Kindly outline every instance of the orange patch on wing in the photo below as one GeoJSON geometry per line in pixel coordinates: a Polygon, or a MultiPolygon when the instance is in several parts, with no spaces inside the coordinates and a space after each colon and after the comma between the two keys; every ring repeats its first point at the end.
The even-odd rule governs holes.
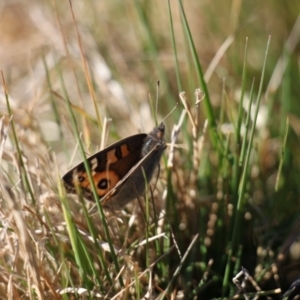
{"type": "Polygon", "coordinates": [[[118,149],[114,149],[107,152],[106,157],[107,161],[109,164],[117,162],[120,158],[117,157],[116,152],[118,150],[120,150],[121,158],[122,158],[126,157],[129,153],[128,147],[127,144],[122,144],[118,149]]]}
{"type": "Polygon", "coordinates": [[[80,172],[76,175],[77,179],[73,179],[73,182],[74,186],[77,185],[82,187],[83,188],[88,188],[90,187],[90,183],[88,179],[87,173],[81,172],[80,172]],[[79,179],[80,177],[80,181],[79,179]]]}
{"type": "MultiPolygon", "coordinates": [[[[94,183],[99,197],[103,197],[106,194],[113,188],[114,188],[116,184],[120,181],[120,177],[113,171],[108,170],[103,172],[95,173],[93,176],[94,183]],[[100,189],[98,186],[101,181],[101,180],[106,179],[108,182],[108,187],[105,189],[100,189]]],[[[81,172],[77,174],[77,179],[73,179],[73,185],[75,186],[77,185],[81,187],[89,190],[92,191],[92,188],[90,182],[88,178],[87,173],[83,172],[81,172]]]]}
{"type": "Polygon", "coordinates": [[[130,152],[128,148],[127,144],[125,144],[120,147],[121,149],[121,153],[123,158],[127,156],[130,152]]]}
{"type": "Polygon", "coordinates": [[[120,181],[120,177],[113,171],[108,170],[103,172],[97,173],[93,176],[94,181],[97,191],[98,195],[101,197],[103,196],[109,191],[113,188],[114,188],[116,184],[120,181]],[[105,189],[100,189],[99,190],[98,185],[102,179],[107,179],[108,183],[108,187],[105,189]]]}
{"type": "Polygon", "coordinates": [[[114,162],[118,161],[118,159],[115,154],[115,149],[108,151],[106,155],[106,158],[109,163],[110,165],[110,163],[114,163],[114,162]]]}

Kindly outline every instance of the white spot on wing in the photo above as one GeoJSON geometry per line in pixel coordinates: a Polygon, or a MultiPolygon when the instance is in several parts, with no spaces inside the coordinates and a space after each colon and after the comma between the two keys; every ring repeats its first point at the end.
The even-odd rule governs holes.
{"type": "Polygon", "coordinates": [[[97,158],[93,158],[90,162],[91,162],[91,169],[94,170],[96,169],[98,165],[98,161],[97,158]]]}

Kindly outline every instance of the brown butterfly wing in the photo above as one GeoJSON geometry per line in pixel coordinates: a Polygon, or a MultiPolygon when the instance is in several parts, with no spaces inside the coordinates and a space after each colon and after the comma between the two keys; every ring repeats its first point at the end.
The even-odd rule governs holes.
{"type": "MultiPolygon", "coordinates": [[[[137,164],[141,158],[141,154],[145,139],[148,135],[144,134],[138,134],[126,138],[113,144],[101,151],[87,158],[96,189],[99,196],[101,198],[117,185],[133,166],[137,164]]],[[[77,193],[76,185],[80,186],[81,189],[85,198],[89,200],[94,201],[91,185],[83,162],[82,162],[65,174],[62,178],[67,192],[70,193],[77,193]]]]}
{"type": "Polygon", "coordinates": [[[110,191],[102,198],[101,203],[105,207],[115,210],[121,209],[128,203],[133,200],[138,196],[142,196],[145,191],[146,184],[149,183],[156,169],[158,168],[160,159],[166,147],[164,139],[164,130],[165,126],[162,122],[158,127],[156,127],[145,137],[141,153],[142,157],[139,161],[114,188],[110,191]]]}

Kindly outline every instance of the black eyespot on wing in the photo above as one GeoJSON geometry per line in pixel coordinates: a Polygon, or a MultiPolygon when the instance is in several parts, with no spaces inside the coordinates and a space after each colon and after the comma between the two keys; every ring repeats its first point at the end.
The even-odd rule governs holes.
{"type": "Polygon", "coordinates": [[[101,179],[97,186],[98,188],[104,190],[108,188],[109,181],[106,179],[101,179]]]}
{"type": "Polygon", "coordinates": [[[78,180],[80,183],[84,181],[85,181],[85,177],[83,176],[78,176],[78,180]]]}

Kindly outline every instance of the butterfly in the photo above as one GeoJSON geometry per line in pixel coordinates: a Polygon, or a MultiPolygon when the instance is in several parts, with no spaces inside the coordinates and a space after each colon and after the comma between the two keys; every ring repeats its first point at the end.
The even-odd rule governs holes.
{"type": "MultiPolygon", "coordinates": [[[[148,184],[159,165],[160,159],[166,147],[164,136],[165,125],[162,123],[156,127],[148,134],[136,134],[120,140],[104,149],[87,158],[94,184],[102,206],[116,210],[121,209],[127,204],[136,198],[143,195],[145,191],[147,182],[148,184]]],[[[79,186],[83,195],[87,200],[95,201],[90,181],[83,162],[81,162],[62,177],[63,182],[67,193],[76,194],[79,186]]]]}

